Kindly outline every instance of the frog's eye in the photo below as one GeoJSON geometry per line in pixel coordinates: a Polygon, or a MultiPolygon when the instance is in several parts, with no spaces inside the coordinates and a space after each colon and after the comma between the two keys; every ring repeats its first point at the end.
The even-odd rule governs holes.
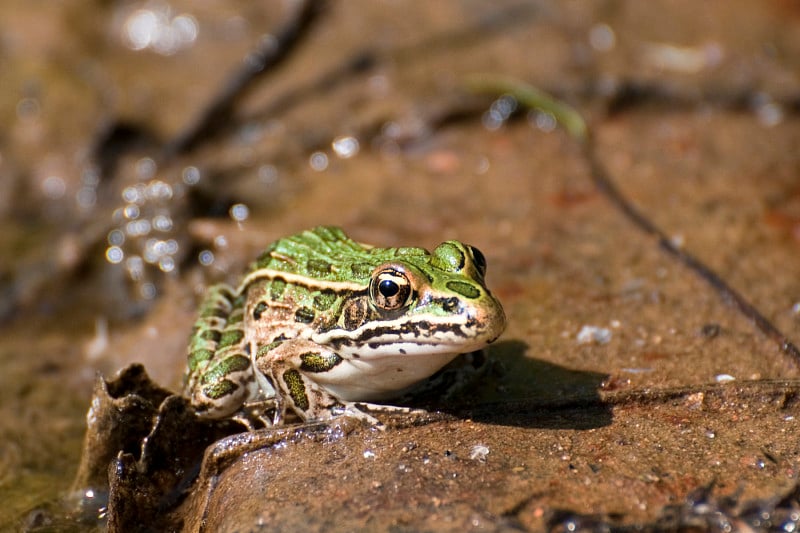
{"type": "Polygon", "coordinates": [[[384,310],[396,310],[406,305],[411,295],[411,285],[409,279],[404,273],[392,268],[388,268],[378,272],[371,280],[370,289],[370,296],[373,302],[380,308],[384,310]]]}
{"type": "Polygon", "coordinates": [[[481,251],[473,246],[467,245],[467,247],[471,253],[473,258],[474,264],[477,270],[482,277],[484,277],[486,273],[487,265],[485,257],[481,251]]]}

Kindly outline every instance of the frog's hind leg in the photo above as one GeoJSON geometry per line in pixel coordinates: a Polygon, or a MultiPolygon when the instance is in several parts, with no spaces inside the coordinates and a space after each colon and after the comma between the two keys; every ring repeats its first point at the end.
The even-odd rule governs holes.
{"type": "Polygon", "coordinates": [[[224,418],[238,411],[246,400],[255,395],[258,389],[256,385],[243,327],[243,316],[244,298],[236,295],[232,288],[227,285],[221,284],[209,288],[200,307],[200,314],[194,326],[188,349],[188,370],[185,391],[198,415],[205,418],[224,418]]]}

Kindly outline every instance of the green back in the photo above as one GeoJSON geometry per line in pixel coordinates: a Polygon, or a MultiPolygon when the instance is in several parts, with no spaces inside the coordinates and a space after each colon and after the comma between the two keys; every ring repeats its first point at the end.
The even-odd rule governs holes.
{"type": "Polygon", "coordinates": [[[326,281],[345,281],[368,284],[372,271],[380,264],[389,260],[398,259],[423,267],[430,262],[430,253],[422,248],[375,248],[355,242],[351,239],[338,227],[320,226],[274,242],[263,252],[251,267],[251,272],[263,268],[296,274],[326,281]]]}

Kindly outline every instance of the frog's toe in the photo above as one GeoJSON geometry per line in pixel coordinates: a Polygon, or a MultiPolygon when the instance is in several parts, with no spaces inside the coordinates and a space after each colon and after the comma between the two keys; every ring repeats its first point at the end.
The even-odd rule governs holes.
{"type": "Polygon", "coordinates": [[[259,429],[273,427],[275,426],[274,417],[273,413],[277,411],[276,402],[274,398],[261,400],[246,402],[239,411],[232,416],[232,418],[247,428],[251,432],[259,429]]]}
{"type": "Polygon", "coordinates": [[[358,407],[356,403],[347,402],[343,404],[341,410],[337,409],[334,412],[336,416],[346,416],[358,420],[366,425],[375,427],[384,431],[385,427],[384,424],[379,420],[373,416],[358,407]]]}

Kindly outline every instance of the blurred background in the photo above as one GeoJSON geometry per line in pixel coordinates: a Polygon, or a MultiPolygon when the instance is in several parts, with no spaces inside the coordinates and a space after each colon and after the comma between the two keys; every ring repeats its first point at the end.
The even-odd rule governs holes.
{"type": "MultiPolygon", "coordinates": [[[[355,239],[384,246],[432,246],[451,237],[479,246],[489,260],[489,285],[505,304],[510,323],[505,339],[516,342],[490,352],[507,363],[497,385],[475,393],[487,401],[595,393],[601,378],[575,380],[572,371],[605,377],[611,388],[685,387],[741,379],[796,378],[796,366],[702,281],[659,251],[595,190],[580,148],[558,128],[552,114],[521,109],[512,98],[479,96],[468,91],[470,75],[508,75],[551,92],[586,115],[596,136],[598,154],[621,189],[655,224],[717,271],[791,338],[800,331],[800,4],[792,0],[5,1],[0,5],[0,526],[68,489],[79,455],[91,390],[97,371],[109,377],[131,362],[142,362],[157,383],[179,391],[194,307],[204,287],[218,281],[232,281],[271,240],[321,223],[343,226],[355,239]],[[601,337],[577,338],[584,326],[599,328],[601,337]]],[[[774,496],[796,478],[797,446],[779,447],[780,460],[756,467],[762,450],[775,440],[764,427],[742,427],[730,442],[747,442],[746,452],[714,452],[728,458],[692,479],[659,485],[640,472],[652,472],[651,464],[626,478],[609,473],[608,486],[618,486],[621,499],[607,506],[597,486],[574,497],[575,511],[620,512],[634,522],[652,520],[668,502],[713,479],[741,479],[758,499],[774,496]]],[[[565,481],[545,497],[540,510],[576,487],[565,481]]]]}

